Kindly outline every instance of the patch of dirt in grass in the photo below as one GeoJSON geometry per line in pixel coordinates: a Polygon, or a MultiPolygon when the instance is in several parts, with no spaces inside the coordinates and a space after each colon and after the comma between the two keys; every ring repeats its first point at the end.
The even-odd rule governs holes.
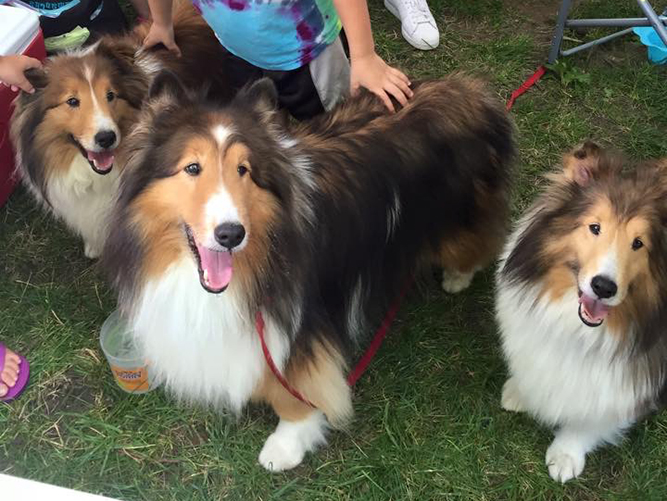
{"type": "Polygon", "coordinates": [[[172,434],[175,438],[171,441],[174,445],[174,453],[176,453],[179,447],[197,447],[207,443],[210,439],[209,434],[205,426],[199,423],[193,423],[186,427],[175,429],[172,434]]]}
{"type": "Polygon", "coordinates": [[[503,5],[505,10],[516,14],[520,14],[527,19],[528,23],[533,26],[547,26],[554,28],[560,4],[552,0],[524,0],[520,1],[514,0],[504,0],[503,5]]]}
{"type": "Polygon", "coordinates": [[[607,66],[612,67],[626,67],[630,61],[644,61],[647,57],[646,47],[638,43],[631,43],[638,39],[633,35],[626,35],[613,42],[594,47],[587,52],[587,63],[589,63],[591,69],[607,66]]]}
{"type": "Polygon", "coordinates": [[[441,28],[445,35],[447,30],[451,30],[464,39],[475,42],[490,42],[497,41],[499,32],[502,32],[527,35],[532,37],[541,45],[548,45],[551,41],[559,6],[552,0],[527,0],[520,2],[513,0],[504,0],[501,19],[493,17],[485,19],[471,19],[459,16],[453,17],[445,16],[440,20],[441,28]]]}
{"type": "Polygon", "coordinates": [[[97,398],[91,389],[95,386],[88,383],[85,378],[79,374],[75,373],[70,369],[57,379],[59,380],[54,387],[47,391],[43,398],[44,412],[45,416],[52,416],[57,413],[84,413],[94,407],[97,398]]]}

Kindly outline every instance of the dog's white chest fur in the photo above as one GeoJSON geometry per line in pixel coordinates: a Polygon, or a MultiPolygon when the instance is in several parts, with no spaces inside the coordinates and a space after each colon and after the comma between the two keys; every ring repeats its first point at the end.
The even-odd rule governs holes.
{"type": "Polygon", "coordinates": [[[93,258],[98,256],[101,252],[108,233],[108,218],[118,190],[119,171],[115,169],[105,175],[94,173],[87,160],[80,155],[76,155],[71,165],[64,175],[55,175],[50,178],[47,184],[47,195],[55,214],[64,220],[67,225],[84,239],[87,256],[93,258]]]}
{"type": "MultiPolygon", "coordinates": [[[[249,399],[264,373],[266,365],[253,319],[248,317],[240,295],[235,292],[233,279],[229,289],[220,294],[212,294],[204,290],[200,284],[194,260],[188,256],[175,263],[158,279],[147,284],[144,288],[133,316],[133,326],[136,338],[159,377],[174,394],[185,400],[223,405],[235,411],[240,410],[249,399]]],[[[277,332],[272,320],[266,317],[266,342],[277,365],[282,368],[289,353],[289,342],[287,337],[277,332]]]]}
{"type": "Polygon", "coordinates": [[[608,331],[605,324],[596,328],[587,327],[580,320],[577,312],[578,302],[576,292],[570,292],[558,301],[551,301],[545,298],[537,301],[537,291],[522,290],[501,282],[497,300],[497,316],[500,323],[503,347],[513,380],[524,406],[539,419],[551,425],[570,423],[603,422],[616,423],[634,420],[638,404],[649,396],[649,384],[637,384],[636,375],[631,374],[627,354],[619,349],[619,339],[608,331]]]}

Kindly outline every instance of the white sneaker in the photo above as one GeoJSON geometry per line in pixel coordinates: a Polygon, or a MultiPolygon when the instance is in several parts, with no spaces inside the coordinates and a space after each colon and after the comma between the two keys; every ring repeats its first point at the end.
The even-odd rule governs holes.
{"type": "Polygon", "coordinates": [[[431,13],[426,0],[384,0],[385,7],[396,17],[401,21],[402,27],[402,35],[411,45],[420,50],[428,50],[435,49],[439,44],[439,32],[433,16],[431,13]]]}

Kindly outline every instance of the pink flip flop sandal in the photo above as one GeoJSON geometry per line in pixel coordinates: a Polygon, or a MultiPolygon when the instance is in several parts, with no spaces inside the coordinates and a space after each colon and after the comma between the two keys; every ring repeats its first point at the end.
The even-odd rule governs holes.
{"type": "MultiPolygon", "coordinates": [[[[0,402],[8,402],[19,396],[25,388],[29,378],[29,364],[25,357],[17,354],[20,358],[19,373],[18,378],[14,386],[10,388],[7,394],[0,398],[0,402]]],[[[6,348],[4,344],[0,343],[0,374],[4,369],[6,352],[6,348]]]]}

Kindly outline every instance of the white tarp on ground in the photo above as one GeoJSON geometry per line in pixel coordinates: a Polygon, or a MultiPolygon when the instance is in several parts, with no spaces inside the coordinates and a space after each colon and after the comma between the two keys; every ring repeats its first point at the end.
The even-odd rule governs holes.
{"type": "Polygon", "coordinates": [[[120,501],[114,499],[72,490],[1,474],[0,475],[0,498],[3,501],[31,501],[35,500],[62,501],[120,501]]]}

